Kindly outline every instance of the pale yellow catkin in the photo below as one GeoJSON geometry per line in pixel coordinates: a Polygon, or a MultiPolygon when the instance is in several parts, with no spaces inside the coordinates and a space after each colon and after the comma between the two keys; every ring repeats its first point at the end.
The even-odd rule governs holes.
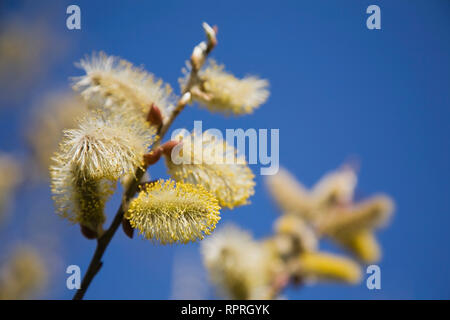
{"type": "Polygon", "coordinates": [[[59,159],[55,159],[55,164],[51,168],[50,174],[51,176],[51,185],[56,212],[62,217],[67,219],[73,223],[78,223],[96,232],[100,231],[101,227],[105,220],[104,208],[107,201],[114,191],[115,185],[111,180],[90,178],[87,174],[80,174],[79,168],[68,166],[59,159]]]}
{"type": "Polygon", "coordinates": [[[113,192],[117,180],[126,174],[134,174],[136,168],[143,165],[143,156],[147,151],[154,138],[154,128],[139,122],[131,123],[126,114],[117,113],[110,115],[100,112],[90,112],[79,121],[78,128],[65,131],[63,139],[58,150],[52,159],[53,163],[50,168],[51,185],[57,213],[75,223],[79,223],[90,228],[94,231],[98,231],[105,219],[103,211],[106,201],[113,192]]]}
{"type": "Polygon", "coordinates": [[[268,176],[265,181],[268,189],[274,199],[282,211],[300,215],[301,216],[306,218],[309,220],[314,218],[314,204],[308,191],[293,175],[284,168],[280,168],[277,174],[268,176]]]}
{"type": "Polygon", "coordinates": [[[379,261],[381,257],[381,250],[373,231],[367,230],[362,230],[343,237],[337,238],[336,241],[343,246],[353,253],[357,257],[365,263],[373,263],[379,261]]]}
{"type": "MultiPolygon", "coordinates": [[[[230,73],[226,72],[224,66],[217,64],[214,60],[210,59],[207,63],[204,69],[200,70],[199,79],[198,90],[192,90],[193,98],[212,112],[219,112],[227,115],[232,114],[237,115],[250,114],[261,105],[266,102],[269,95],[268,85],[268,81],[254,76],[249,76],[239,79],[230,73]]],[[[180,79],[182,89],[187,85],[188,77],[180,79]]]]}
{"type": "Polygon", "coordinates": [[[380,196],[376,196],[348,208],[337,208],[322,218],[318,223],[319,231],[323,234],[340,237],[344,237],[349,234],[363,230],[370,229],[374,229],[384,225],[392,214],[393,208],[393,202],[389,197],[381,195],[380,196]]]}
{"type": "Polygon", "coordinates": [[[358,264],[350,259],[331,254],[316,252],[306,252],[301,254],[299,258],[301,276],[311,280],[334,281],[340,281],[354,284],[359,282],[361,278],[361,271],[358,264]]]}
{"type": "Polygon", "coordinates": [[[273,274],[273,269],[276,263],[274,255],[266,248],[265,244],[254,240],[250,234],[233,225],[228,225],[223,228],[215,232],[212,236],[201,243],[201,250],[204,263],[208,271],[211,281],[215,284],[221,295],[229,299],[268,299],[272,298],[272,291],[270,286],[273,274]]]}
{"type": "Polygon", "coordinates": [[[232,208],[249,203],[249,199],[254,193],[254,176],[251,170],[248,166],[244,158],[236,155],[236,150],[220,138],[204,132],[199,138],[193,133],[186,137],[179,137],[180,145],[180,149],[178,154],[173,154],[177,151],[166,157],[166,161],[169,173],[174,180],[195,184],[199,184],[209,191],[218,199],[221,207],[232,208]],[[177,157],[176,161],[173,161],[172,157],[177,157]],[[196,138],[202,139],[197,142],[196,138]]]}
{"type": "Polygon", "coordinates": [[[168,118],[173,110],[176,99],[172,92],[172,88],[141,68],[133,66],[130,62],[117,57],[109,56],[102,52],[85,58],[78,65],[87,73],[82,76],[74,78],[74,89],[81,92],[91,108],[110,109],[117,110],[134,114],[139,118],[145,119],[151,105],[153,104],[157,106],[161,112],[164,119],[168,118]]]}

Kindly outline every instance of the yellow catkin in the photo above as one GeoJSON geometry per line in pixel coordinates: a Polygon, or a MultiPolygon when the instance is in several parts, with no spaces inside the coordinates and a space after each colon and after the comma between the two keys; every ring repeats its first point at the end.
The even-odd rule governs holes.
{"type": "MultiPolygon", "coordinates": [[[[269,93],[267,88],[269,84],[267,80],[252,76],[247,76],[241,79],[236,78],[235,76],[225,71],[223,65],[218,65],[212,58],[207,65],[200,73],[200,87],[199,89],[202,94],[196,94],[195,90],[192,92],[194,99],[198,101],[210,111],[223,113],[227,115],[232,114],[239,115],[251,113],[268,99],[269,93]]],[[[179,79],[183,88],[186,84],[187,79],[179,79]]]]}
{"type": "Polygon", "coordinates": [[[272,274],[275,256],[267,249],[265,244],[254,240],[250,234],[233,225],[227,225],[209,238],[201,243],[201,250],[204,263],[208,271],[210,280],[217,286],[221,295],[229,299],[266,299],[271,298],[271,290],[270,285],[272,278],[272,274]]]}
{"type": "Polygon", "coordinates": [[[266,184],[272,196],[279,206],[282,211],[292,213],[298,214],[309,219],[313,218],[313,204],[307,189],[299,182],[296,179],[293,175],[284,168],[280,168],[277,174],[266,177],[266,184]]]}
{"type": "Polygon", "coordinates": [[[0,300],[30,299],[41,289],[45,286],[48,277],[48,273],[44,262],[35,249],[28,247],[21,247],[15,251],[13,255],[0,267],[0,300]]]}
{"type": "Polygon", "coordinates": [[[274,228],[276,233],[280,235],[285,235],[290,237],[295,240],[302,250],[307,251],[316,251],[318,244],[318,240],[317,236],[312,228],[306,223],[298,215],[294,214],[284,214],[275,221],[274,228]]]}
{"type": "Polygon", "coordinates": [[[58,150],[52,159],[53,163],[50,168],[51,186],[57,213],[75,223],[79,223],[90,228],[94,231],[98,231],[105,219],[103,211],[106,201],[113,192],[117,180],[127,174],[134,174],[136,168],[142,165],[144,155],[153,141],[155,129],[144,123],[131,121],[126,114],[122,113],[107,114],[103,112],[90,112],[79,121],[78,128],[65,131],[63,139],[58,150]]]}
{"type": "Polygon", "coordinates": [[[176,180],[194,184],[199,184],[209,191],[218,199],[219,203],[222,207],[232,208],[249,203],[248,199],[254,194],[254,176],[251,170],[248,166],[244,158],[236,155],[236,150],[220,138],[205,132],[201,136],[197,145],[197,138],[194,133],[185,137],[179,137],[178,139],[181,143],[179,153],[176,149],[166,160],[168,171],[172,178],[176,180]],[[176,162],[171,157],[177,157],[176,162]]]}
{"type": "Polygon", "coordinates": [[[86,75],[74,78],[75,82],[74,89],[81,92],[91,108],[104,108],[121,109],[126,112],[135,113],[141,118],[145,118],[151,105],[155,104],[160,110],[164,119],[168,118],[173,110],[176,98],[173,94],[170,86],[157,79],[151,74],[147,72],[142,68],[136,67],[127,61],[113,56],[108,56],[104,53],[94,54],[90,57],[87,57],[80,62],[79,66],[86,71],[86,75]]]}
{"type": "Polygon", "coordinates": [[[131,201],[126,217],[130,222],[133,228],[137,228],[147,239],[158,241],[163,244],[172,243],[185,243],[203,239],[205,235],[211,234],[220,218],[220,207],[217,201],[212,194],[207,191],[200,185],[195,185],[169,180],[160,180],[156,182],[146,186],[139,194],[137,198],[131,201]]]}
{"type": "Polygon", "coordinates": [[[344,205],[352,202],[355,188],[357,183],[357,178],[356,174],[352,168],[344,166],[344,167],[326,174],[317,182],[311,192],[311,196],[315,204],[315,206],[326,209],[336,205],[344,205]]]}
{"type": "Polygon", "coordinates": [[[356,255],[361,260],[366,263],[373,263],[379,261],[381,256],[381,252],[380,247],[377,241],[373,232],[366,230],[362,230],[353,234],[352,234],[345,238],[339,239],[337,241],[346,248],[356,255]]]}
{"type": "Polygon", "coordinates": [[[356,183],[356,176],[354,172],[351,168],[345,167],[327,174],[311,189],[307,189],[290,173],[285,169],[280,169],[276,175],[270,176],[266,179],[267,186],[273,197],[284,212],[295,213],[300,215],[308,220],[313,220],[317,218],[326,211],[338,206],[351,203],[356,183]]]}
{"type": "Polygon", "coordinates": [[[106,179],[94,179],[85,174],[80,174],[79,168],[67,165],[58,158],[51,170],[51,185],[56,212],[73,223],[78,223],[96,232],[100,229],[105,220],[104,209],[106,202],[113,192],[115,186],[113,181],[106,179]]]}
{"type": "Polygon", "coordinates": [[[393,204],[389,197],[380,195],[381,196],[375,196],[370,199],[349,208],[338,208],[322,218],[318,225],[319,225],[319,231],[323,234],[340,237],[345,237],[361,230],[378,228],[387,222],[393,210],[393,204]]]}
{"type": "Polygon", "coordinates": [[[374,235],[374,230],[384,225],[391,216],[393,209],[393,202],[388,196],[375,196],[361,203],[348,208],[338,208],[321,217],[317,224],[319,233],[332,239],[347,249],[364,262],[369,263],[378,261],[381,255],[381,251],[374,235]]]}
{"type": "Polygon", "coordinates": [[[55,158],[64,159],[69,166],[75,166],[80,169],[80,174],[86,175],[89,178],[97,179],[104,178],[112,180],[118,180],[122,175],[135,172],[136,167],[142,165],[143,157],[154,140],[155,130],[151,127],[138,122],[131,121],[126,114],[115,113],[114,115],[110,115],[100,112],[91,112],[80,120],[77,128],[64,131],[64,137],[55,158]]]}
{"type": "Polygon", "coordinates": [[[305,252],[299,256],[300,268],[300,274],[307,279],[318,280],[323,280],[338,281],[350,283],[358,283],[361,278],[361,271],[359,265],[350,259],[331,254],[316,252],[305,252]]]}

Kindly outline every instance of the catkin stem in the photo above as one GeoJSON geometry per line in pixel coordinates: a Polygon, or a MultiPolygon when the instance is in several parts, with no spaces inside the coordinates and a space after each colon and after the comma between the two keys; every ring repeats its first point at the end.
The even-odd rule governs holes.
{"type": "MultiPolygon", "coordinates": [[[[138,168],[135,173],[136,179],[132,180],[124,194],[120,207],[118,209],[113,221],[110,226],[97,241],[96,249],[86,272],[84,276],[80,287],[74,295],[73,300],[82,300],[93,279],[101,268],[102,266],[102,258],[105,251],[120,225],[131,198],[137,193],[139,184],[147,168],[143,168],[138,168]]],[[[177,116],[178,116],[185,107],[188,101],[184,101],[183,97],[185,93],[189,93],[193,86],[198,75],[198,70],[201,68],[192,68],[188,81],[188,86],[183,90],[183,94],[178,102],[177,106],[167,121],[162,125],[157,134],[158,138],[152,146],[152,150],[159,146],[162,140],[177,116]]],[[[204,61],[215,45],[208,44],[208,49],[204,53],[204,61]]]]}

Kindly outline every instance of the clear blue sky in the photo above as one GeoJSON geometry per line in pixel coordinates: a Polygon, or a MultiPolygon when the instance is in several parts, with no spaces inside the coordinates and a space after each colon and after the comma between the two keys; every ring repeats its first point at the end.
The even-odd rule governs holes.
{"type": "MultiPolygon", "coordinates": [[[[178,89],[177,78],[194,45],[203,39],[201,21],[219,25],[219,45],[212,56],[237,75],[256,74],[271,81],[270,101],[251,116],[227,119],[193,107],[175,123],[175,127],[192,128],[194,120],[203,120],[203,128],[280,128],[280,162],[309,187],[323,174],[356,155],[361,164],[358,191],[362,196],[384,191],[395,199],[397,209],[392,224],[378,234],[385,254],[380,264],[382,272],[382,290],[375,292],[367,290],[364,283],[359,286],[321,285],[286,291],[287,297],[293,299],[409,299],[450,298],[449,248],[450,236],[450,155],[449,151],[450,117],[450,2],[446,0],[371,0],[326,1],[322,0],[288,1],[108,1],[30,1],[24,5],[8,0],[2,15],[22,12],[31,17],[45,16],[48,24],[69,46],[69,52],[29,94],[28,105],[42,91],[69,85],[68,77],[82,74],[73,64],[89,52],[102,50],[141,65],[178,89]],[[79,4],[82,12],[82,31],[65,30],[65,8],[70,4],[79,4]],[[382,29],[373,31],[366,29],[366,9],[371,3],[381,6],[382,29]]],[[[198,246],[156,246],[138,238],[130,241],[120,232],[107,251],[102,268],[85,298],[166,299],[171,295],[172,264],[175,254],[184,250],[196,254],[198,246]]],[[[55,217],[53,222],[63,241],[61,252],[63,263],[55,271],[55,281],[46,298],[68,299],[74,294],[65,288],[65,265],[78,263],[84,271],[94,249],[94,243],[81,237],[77,228],[55,217]]],[[[264,187],[262,177],[257,175],[257,189],[251,205],[223,213],[221,224],[231,220],[252,231],[257,238],[269,235],[277,210],[264,187]]],[[[0,150],[17,151],[24,145],[20,131],[28,108],[26,104],[0,111],[0,150]]],[[[30,188],[16,207],[16,212],[33,211],[36,201],[44,208],[51,205],[48,190],[30,188]]],[[[53,214],[49,208],[32,214],[38,217],[53,214]]],[[[152,176],[165,175],[164,167],[158,166],[152,176]]],[[[110,217],[118,204],[116,198],[109,208],[110,217]]],[[[325,249],[336,250],[330,244],[325,249]]]]}

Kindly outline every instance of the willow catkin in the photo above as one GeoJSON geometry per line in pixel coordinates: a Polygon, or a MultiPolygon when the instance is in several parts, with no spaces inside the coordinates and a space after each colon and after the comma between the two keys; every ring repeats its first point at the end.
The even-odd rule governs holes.
{"type": "Polygon", "coordinates": [[[113,56],[109,56],[102,52],[85,58],[78,65],[87,73],[82,76],[74,78],[74,89],[80,92],[86,100],[91,108],[116,109],[135,114],[140,118],[145,118],[152,104],[156,105],[161,112],[164,120],[168,118],[173,110],[176,98],[172,92],[172,88],[141,68],[133,66],[130,62],[113,56]]]}
{"type": "Polygon", "coordinates": [[[215,196],[222,207],[233,208],[240,205],[247,204],[249,199],[254,193],[254,176],[251,170],[248,166],[244,158],[236,155],[236,150],[220,138],[205,132],[197,137],[194,133],[186,137],[179,137],[180,145],[179,151],[176,146],[171,155],[166,157],[166,161],[169,173],[174,180],[201,185],[215,196]]]}
{"type": "Polygon", "coordinates": [[[219,206],[217,201],[212,194],[207,191],[200,185],[195,185],[169,180],[161,180],[145,186],[143,190],[139,192],[138,197],[131,201],[129,208],[125,216],[130,222],[131,226],[138,229],[140,234],[144,234],[145,238],[165,244],[170,243],[185,243],[202,239],[207,235],[211,234],[220,218],[219,206]]]}
{"type": "MultiPolygon", "coordinates": [[[[267,80],[259,78],[255,76],[247,76],[241,79],[236,78],[234,75],[225,71],[224,65],[217,64],[214,60],[210,59],[204,69],[200,71],[199,76],[200,82],[198,91],[193,90],[193,98],[212,112],[219,112],[227,115],[232,114],[236,115],[249,114],[251,113],[262,104],[265,103],[269,95],[268,86],[269,84],[267,80]]],[[[183,90],[187,84],[187,77],[179,80],[183,90]]]]}

